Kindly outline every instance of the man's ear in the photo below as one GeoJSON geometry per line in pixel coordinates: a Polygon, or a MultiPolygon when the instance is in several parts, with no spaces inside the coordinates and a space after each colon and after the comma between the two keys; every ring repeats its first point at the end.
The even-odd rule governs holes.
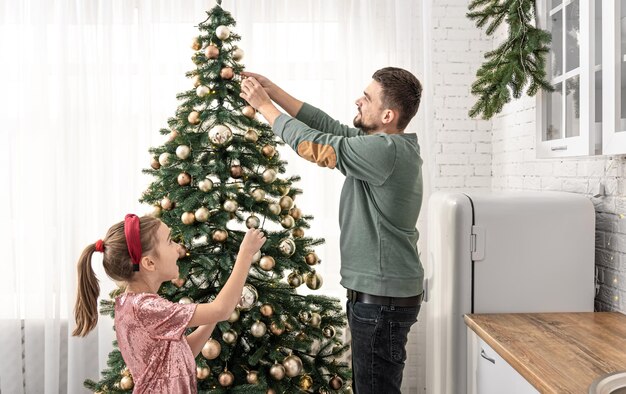
{"type": "Polygon", "coordinates": [[[395,119],[397,119],[397,114],[394,110],[388,109],[384,109],[386,110],[383,110],[382,118],[382,122],[384,125],[388,125],[392,124],[395,119]]]}
{"type": "Polygon", "coordinates": [[[145,271],[152,272],[156,270],[156,265],[155,263],[150,256],[143,256],[140,261],[140,269],[145,271]]]}

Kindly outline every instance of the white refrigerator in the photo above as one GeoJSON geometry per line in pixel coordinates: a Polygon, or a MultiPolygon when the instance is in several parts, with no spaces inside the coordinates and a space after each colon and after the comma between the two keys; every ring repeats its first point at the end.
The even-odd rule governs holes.
{"type": "Polygon", "coordinates": [[[426,335],[426,394],[466,394],[467,339],[463,315],[470,313],[575,312],[591,312],[594,308],[595,285],[594,280],[595,214],[592,202],[586,196],[563,192],[518,192],[481,194],[453,192],[436,192],[429,198],[427,242],[428,257],[425,265],[426,335]]]}

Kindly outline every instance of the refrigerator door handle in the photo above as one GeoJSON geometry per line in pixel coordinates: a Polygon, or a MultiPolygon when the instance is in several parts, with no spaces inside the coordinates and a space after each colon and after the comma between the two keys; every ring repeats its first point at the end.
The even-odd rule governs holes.
{"type": "Polygon", "coordinates": [[[485,255],[486,231],[484,227],[473,225],[472,228],[470,244],[472,259],[474,261],[479,261],[484,259],[485,255]]]}
{"type": "Polygon", "coordinates": [[[491,358],[487,356],[485,350],[481,348],[481,354],[480,352],[481,357],[494,364],[495,364],[495,359],[491,358]]]}

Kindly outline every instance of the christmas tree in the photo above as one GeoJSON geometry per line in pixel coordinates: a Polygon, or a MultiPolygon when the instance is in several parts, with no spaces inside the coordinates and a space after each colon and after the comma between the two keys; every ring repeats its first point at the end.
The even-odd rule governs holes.
{"type": "MultiPolygon", "coordinates": [[[[239,304],[228,321],[219,323],[197,359],[198,392],[237,393],[351,392],[347,383],[351,374],[347,364],[338,360],[348,348],[339,338],[346,321],[339,300],[325,296],[297,294],[296,288],[303,284],[316,291],[322,286],[322,278],[314,269],[321,262],[313,249],[324,241],[304,236],[312,216],[304,215],[293,201],[302,191],[293,185],[300,177],[283,178],[286,162],[280,159],[276,147],[278,142],[268,125],[257,120],[255,110],[239,98],[243,51],[235,45],[241,38],[232,31],[236,21],[218,2],[199,26],[200,34],[192,41],[193,61],[197,68],[186,74],[193,82],[193,89],[177,94],[181,103],[160,134],[167,135],[167,143],[149,150],[154,157],[150,169],[144,170],[155,178],[140,200],[155,207],[154,214],[172,229],[172,238],[185,247],[178,261],[180,278],[162,285],[158,293],[173,302],[200,303],[212,301],[228,278],[247,227],[263,228],[268,240],[255,258],[239,304]]],[[[100,382],[85,381],[86,387],[96,392],[132,392],[132,378],[115,343],[100,382]]],[[[114,315],[114,299],[123,289],[111,293],[111,299],[102,301],[101,313],[114,315]]]]}

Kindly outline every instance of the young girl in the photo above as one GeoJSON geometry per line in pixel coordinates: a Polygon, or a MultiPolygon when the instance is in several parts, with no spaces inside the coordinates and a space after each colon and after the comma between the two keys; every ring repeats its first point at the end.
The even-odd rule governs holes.
{"type": "Polygon", "coordinates": [[[123,222],[117,223],[109,229],[105,238],[87,247],[83,252],[78,262],[78,293],[74,312],[77,325],[73,336],[85,336],[96,326],[98,317],[97,300],[99,293],[98,281],[91,266],[91,258],[94,252],[103,252],[103,265],[108,276],[115,280],[126,282],[126,291],[115,299],[115,330],[121,354],[134,379],[134,393],[197,393],[195,356],[199,353],[218,322],[228,319],[238,302],[254,255],[267,240],[259,229],[251,229],[244,236],[231,276],[213,302],[200,304],[180,304],[171,302],[156,294],[162,282],[178,278],[178,267],[176,263],[181,246],[171,240],[169,228],[158,219],[128,214],[123,222]],[[187,327],[199,327],[189,336],[182,335],[187,327]]]}

